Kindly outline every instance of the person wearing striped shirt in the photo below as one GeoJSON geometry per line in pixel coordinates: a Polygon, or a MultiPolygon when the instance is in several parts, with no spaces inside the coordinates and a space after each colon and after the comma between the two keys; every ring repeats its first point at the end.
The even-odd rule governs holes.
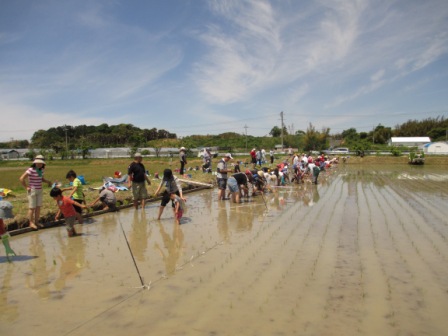
{"type": "Polygon", "coordinates": [[[41,158],[36,158],[33,162],[32,166],[26,170],[20,178],[20,181],[24,187],[27,191],[29,206],[28,215],[29,221],[29,225],[33,230],[37,230],[38,226],[43,228],[43,225],[38,222],[40,214],[40,209],[42,205],[43,195],[42,186],[42,182],[46,182],[50,187],[52,183],[44,178],[44,169],[45,163],[41,158]]]}

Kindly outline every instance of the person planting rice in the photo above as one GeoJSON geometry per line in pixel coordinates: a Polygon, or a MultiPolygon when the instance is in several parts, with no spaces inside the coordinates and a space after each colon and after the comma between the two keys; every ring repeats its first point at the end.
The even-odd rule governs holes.
{"type": "Polygon", "coordinates": [[[50,195],[57,203],[59,210],[55,216],[55,220],[59,220],[61,213],[64,217],[68,234],[69,238],[70,237],[76,236],[76,232],[74,228],[74,224],[77,216],[74,206],[75,205],[81,208],[86,208],[86,206],[75,201],[66,196],[62,196],[62,190],[56,187],[50,191],[50,195]]]}
{"type": "Polygon", "coordinates": [[[234,203],[240,203],[240,200],[242,195],[242,191],[244,191],[244,195],[248,197],[248,178],[245,173],[239,172],[234,174],[228,179],[228,186],[231,194],[231,198],[234,203]]]}
{"type": "Polygon", "coordinates": [[[98,198],[93,201],[89,206],[91,209],[97,202],[101,201],[103,205],[103,210],[118,211],[118,209],[116,206],[116,198],[114,192],[113,192],[107,188],[103,187],[99,190],[99,194],[98,198]]]}
{"type": "Polygon", "coordinates": [[[175,193],[170,193],[170,199],[172,200],[174,207],[174,211],[176,224],[180,225],[180,219],[182,218],[184,211],[185,206],[184,203],[183,199],[175,193]]]}
{"type": "MultiPolygon", "coordinates": [[[[170,194],[174,193],[178,196],[184,201],[187,200],[183,196],[180,182],[177,177],[174,176],[171,169],[165,169],[164,172],[163,178],[160,184],[155,193],[156,198],[161,189],[164,184],[166,189],[165,189],[162,195],[162,199],[161,204],[159,208],[158,218],[156,219],[160,220],[163,213],[165,207],[170,200],[170,194]]],[[[175,211],[175,205],[172,201],[173,211],[175,211]]]]}
{"type": "MultiPolygon", "coordinates": [[[[66,179],[73,184],[72,185],[71,187],[60,189],[64,192],[65,191],[71,191],[71,192],[68,197],[73,199],[75,201],[80,204],[85,203],[85,197],[81,180],[77,178],[77,174],[72,170],[70,170],[66,175],[66,179]]],[[[82,208],[75,205],[75,211],[76,209],[78,223],[81,224],[83,223],[82,210],[82,208]]]]}
{"type": "Polygon", "coordinates": [[[318,184],[318,177],[320,173],[320,169],[312,160],[311,163],[308,163],[308,167],[310,171],[310,175],[312,176],[312,184],[318,184]]]}

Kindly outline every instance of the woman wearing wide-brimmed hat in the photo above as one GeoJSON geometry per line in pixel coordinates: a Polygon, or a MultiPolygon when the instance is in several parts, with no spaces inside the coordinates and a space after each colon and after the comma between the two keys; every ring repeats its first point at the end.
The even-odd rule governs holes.
{"type": "Polygon", "coordinates": [[[45,163],[42,158],[39,157],[34,160],[30,168],[27,169],[20,178],[21,183],[27,191],[29,206],[28,214],[29,220],[29,225],[32,229],[36,230],[44,225],[38,223],[40,213],[40,209],[42,205],[43,195],[42,186],[42,182],[46,182],[50,187],[52,183],[44,178],[44,169],[45,163]],[[28,179],[28,185],[26,184],[28,179]]]}

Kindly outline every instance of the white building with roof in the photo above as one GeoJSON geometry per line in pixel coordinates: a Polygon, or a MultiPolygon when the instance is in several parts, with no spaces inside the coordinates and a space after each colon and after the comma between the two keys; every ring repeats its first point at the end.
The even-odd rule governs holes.
{"type": "Polygon", "coordinates": [[[391,137],[391,138],[388,143],[389,146],[397,146],[416,147],[423,148],[424,145],[431,142],[430,138],[428,137],[391,137]]]}
{"type": "Polygon", "coordinates": [[[423,146],[424,153],[427,154],[448,154],[448,142],[433,142],[435,143],[430,143],[423,146]]]}
{"type": "Polygon", "coordinates": [[[130,153],[130,149],[126,147],[121,147],[123,148],[99,148],[93,149],[89,151],[89,156],[92,158],[121,158],[126,157],[130,158],[131,154],[130,153]]]}

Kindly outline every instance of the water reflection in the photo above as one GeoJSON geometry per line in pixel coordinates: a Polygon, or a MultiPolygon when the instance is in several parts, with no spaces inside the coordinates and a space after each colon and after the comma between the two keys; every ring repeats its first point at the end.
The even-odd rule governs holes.
{"type": "Polygon", "coordinates": [[[157,221],[157,226],[159,227],[159,231],[163,241],[164,249],[156,242],[154,246],[155,250],[158,251],[165,265],[166,275],[170,275],[174,274],[176,270],[178,265],[178,261],[182,254],[183,245],[184,239],[184,235],[181,226],[175,223],[172,224],[172,235],[166,232],[165,227],[163,226],[161,221],[157,221]]]}
{"type": "Polygon", "coordinates": [[[228,220],[227,205],[225,201],[218,201],[217,204],[218,211],[217,216],[217,227],[219,235],[221,241],[228,242],[230,239],[228,220]]]}
{"type": "Polygon", "coordinates": [[[237,232],[251,231],[253,224],[254,219],[254,215],[257,214],[261,207],[252,202],[248,202],[241,205],[232,204],[229,210],[229,225],[237,232]]]}
{"type": "Polygon", "coordinates": [[[86,243],[82,237],[77,237],[67,238],[65,230],[58,230],[57,235],[57,240],[60,246],[60,253],[55,261],[55,265],[59,265],[59,277],[55,280],[54,285],[55,289],[60,292],[69,287],[66,281],[70,282],[79,275],[82,269],[89,265],[85,257],[85,247],[86,243]]]}
{"type": "Polygon", "coordinates": [[[146,212],[143,208],[141,211],[134,211],[130,234],[129,235],[129,239],[131,248],[136,259],[137,260],[142,262],[145,261],[145,253],[147,249],[149,240],[150,240],[152,231],[152,226],[148,225],[148,221],[146,217],[146,212]]]}
{"type": "Polygon", "coordinates": [[[39,298],[43,299],[47,299],[50,295],[50,291],[49,286],[51,282],[50,282],[49,278],[50,274],[55,272],[56,266],[56,261],[51,259],[51,266],[47,268],[47,251],[41,239],[40,240],[41,234],[39,233],[32,233],[30,241],[30,254],[37,257],[30,262],[30,267],[29,271],[25,275],[25,279],[27,287],[33,290],[33,292],[37,294],[39,298]]]}
{"type": "Polygon", "coordinates": [[[113,234],[116,232],[118,225],[118,219],[119,213],[115,212],[116,213],[106,213],[103,218],[102,216],[102,221],[100,227],[100,233],[103,237],[107,237],[113,234]]]}
{"type": "Polygon", "coordinates": [[[19,316],[19,306],[17,301],[13,300],[8,300],[8,294],[11,288],[11,282],[14,269],[15,269],[13,265],[8,263],[7,265],[2,265],[2,268],[7,268],[3,276],[3,280],[1,285],[0,296],[0,308],[1,306],[0,321],[3,323],[15,321],[19,316]]]}

